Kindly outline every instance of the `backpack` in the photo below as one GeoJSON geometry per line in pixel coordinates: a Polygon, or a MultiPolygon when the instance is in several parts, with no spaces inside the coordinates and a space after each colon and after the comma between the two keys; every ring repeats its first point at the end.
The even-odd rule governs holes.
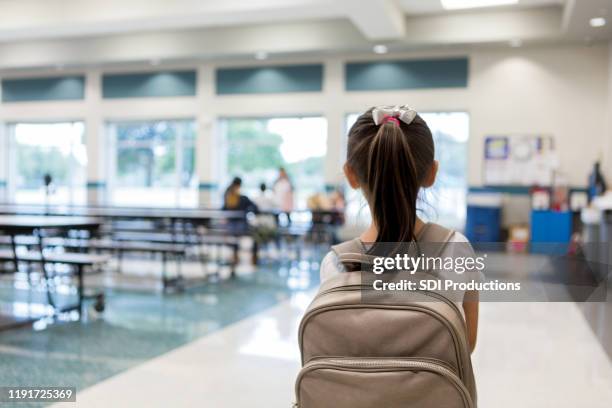
{"type": "MultiPolygon", "coordinates": [[[[476,392],[464,318],[455,303],[437,293],[412,291],[399,303],[365,303],[361,296],[361,272],[343,272],[324,282],[303,316],[299,330],[299,344],[303,366],[296,381],[296,407],[303,408],[443,408],[476,408],[476,392]]],[[[331,247],[344,265],[367,262],[368,256],[359,238],[331,247]]],[[[455,232],[428,222],[417,237],[417,241],[442,243],[440,253],[455,232]]]]}

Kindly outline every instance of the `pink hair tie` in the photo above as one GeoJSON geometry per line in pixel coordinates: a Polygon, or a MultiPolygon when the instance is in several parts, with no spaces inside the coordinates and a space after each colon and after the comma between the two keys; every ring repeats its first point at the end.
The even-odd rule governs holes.
{"type": "Polygon", "coordinates": [[[394,123],[396,126],[400,126],[400,123],[398,118],[394,116],[389,115],[385,115],[383,118],[382,123],[383,124],[390,122],[394,123]]]}

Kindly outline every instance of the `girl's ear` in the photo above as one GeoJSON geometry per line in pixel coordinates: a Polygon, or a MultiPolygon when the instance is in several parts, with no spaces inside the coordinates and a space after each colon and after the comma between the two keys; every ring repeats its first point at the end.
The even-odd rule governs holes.
{"type": "Polygon", "coordinates": [[[427,188],[432,186],[435,182],[439,166],[439,162],[436,160],[434,160],[426,176],[422,185],[422,187],[427,188]]]}
{"type": "Polygon", "coordinates": [[[354,189],[358,189],[360,186],[356,175],[352,168],[347,164],[349,163],[345,163],[343,167],[343,170],[346,177],[350,186],[354,189]]]}

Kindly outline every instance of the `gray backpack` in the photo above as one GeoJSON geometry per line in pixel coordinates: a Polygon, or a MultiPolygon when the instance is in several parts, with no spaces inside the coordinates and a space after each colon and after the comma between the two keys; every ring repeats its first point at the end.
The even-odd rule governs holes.
{"type": "MultiPolygon", "coordinates": [[[[411,292],[397,304],[364,302],[361,296],[361,272],[348,272],[339,274],[324,282],[304,315],[299,328],[299,342],[303,366],[296,381],[296,407],[305,408],[476,408],[476,391],[464,319],[456,304],[440,295],[432,292],[411,292]]],[[[368,257],[360,240],[356,239],[331,247],[344,265],[367,262],[368,257]]],[[[455,232],[429,222],[422,230],[417,241],[447,243],[455,232]]]]}

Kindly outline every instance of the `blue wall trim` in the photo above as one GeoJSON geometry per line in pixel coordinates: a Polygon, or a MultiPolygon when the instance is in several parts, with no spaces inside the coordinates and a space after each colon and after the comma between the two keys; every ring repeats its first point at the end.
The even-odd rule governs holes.
{"type": "Polygon", "coordinates": [[[87,183],[87,187],[88,189],[92,189],[105,188],[106,186],[106,182],[102,181],[88,181],[87,183]]]}
{"type": "Polygon", "coordinates": [[[187,96],[196,96],[196,73],[193,69],[186,71],[172,71],[149,73],[104,74],[102,80],[102,94],[104,99],[129,98],[164,97],[187,96]]]}
{"type": "Polygon", "coordinates": [[[325,184],[325,189],[326,193],[330,193],[336,191],[336,190],[339,186],[339,184],[325,184]]]}
{"type": "Polygon", "coordinates": [[[218,184],[216,183],[209,183],[201,182],[203,183],[199,183],[198,187],[200,191],[201,190],[206,191],[215,190],[218,188],[218,184]]]}
{"type": "Polygon", "coordinates": [[[84,99],[85,93],[85,76],[65,76],[62,77],[6,79],[2,80],[2,102],[11,102],[42,101],[65,100],[80,100],[84,99]]]}
{"type": "MultiPolygon", "coordinates": [[[[527,186],[494,186],[473,186],[469,187],[468,192],[471,193],[502,193],[520,195],[526,195],[530,194],[531,187],[527,186]]],[[[582,192],[586,193],[587,189],[584,187],[572,186],[569,187],[570,193],[577,192],[582,192]]]]}
{"type": "Polygon", "coordinates": [[[469,193],[501,193],[521,195],[528,195],[531,187],[525,186],[471,186],[468,190],[469,193]]]}
{"type": "Polygon", "coordinates": [[[347,91],[368,91],[439,88],[466,88],[468,83],[468,58],[449,58],[443,59],[399,60],[372,62],[363,62],[347,63],[345,67],[345,87],[347,91]]]}
{"type": "Polygon", "coordinates": [[[220,95],[237,94],[261,94],[303,92],[321,92],[323,85],[323,64],[310,64],[308,65],[271,66],[252,68],[222,68],[216,70],[216,93],[220,95]]]}

